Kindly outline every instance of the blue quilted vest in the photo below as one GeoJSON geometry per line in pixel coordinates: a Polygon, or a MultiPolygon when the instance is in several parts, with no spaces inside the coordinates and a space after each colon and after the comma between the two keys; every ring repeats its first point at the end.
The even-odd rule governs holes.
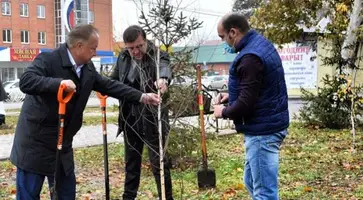
{"type": "Polygon", "coordinates": [[[239,43],[237,49],[239,52],[229,69],[229,105],[233,104],[238,97],[239,92],[240,94],[239,84],[242,80],[238,77],[237,70],[238,63],[243,56],[247,54],[253,54],[259,57],[263,63],[264,69],[263,87],[261,88],[260,95],[257,102],[256,101],[254,112],[250,114],[248,118],[240,119],[233,119],[237,132],[252,135],[263,135],[275,133],[286,129],[289,125],[288,99],[283,66],[279,55],[272,43],[254,30],[250,30],[242,39],[239,43]]]}

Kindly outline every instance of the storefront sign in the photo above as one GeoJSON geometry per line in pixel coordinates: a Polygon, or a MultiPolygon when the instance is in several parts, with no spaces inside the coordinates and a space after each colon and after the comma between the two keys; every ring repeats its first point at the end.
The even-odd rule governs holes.
{"type": "Polygon", "coordinates": [[[39,53],[39,49],[35,48],[31,49],[19,48],[20,49],[15,48],[11,48],[10,51],[10,57],[11,61],[26,61],[30,62],[34,60],[34,59],[39,53]]]}
{"type": "Polygon", "coordinates": [[[281,58],[285,73],[285,77],[286,83],[288,89],[298,89],[302,87],[306,89],[315,89],[317,84],[317,57],[316,59],[317,52],[312,49],[308,44],[302,46],[298,46],[295,44],[287,44],[289,45],[284,45],[282,49],[278,49],[279,54],[281,58]]]}

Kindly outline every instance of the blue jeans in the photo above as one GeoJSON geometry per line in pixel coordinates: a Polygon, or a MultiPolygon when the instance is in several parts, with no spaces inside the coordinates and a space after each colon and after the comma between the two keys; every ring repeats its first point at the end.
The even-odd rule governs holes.
{"type": "Polygon", "coordinates": [[[244,175],[244,179],[245,185],[249,192],[253,200],[279,200],[278,191],[278,179],[279,157],[279,153],[281,144],[288,133],[287,130],[283,130],[283,131],[268,135],[261,135],[257,136],[249,135],[245,135],[244,138],[246,163],[245,164],[244,175]]]}
{"type": "MultiPolygon", "coordinates": [[[[44,175],[37,174],[33,173],[17,168],[16,179],[16,200],[40,200],[40,194],[43,184],[45,177],[44,175]]],[[[59,200],[75,200],[76,185],[76,181],[75,174],[73,173],[67,176],[65,176],[63,171],[61,167],[61,170],[59,184],[59,200]]],[[[49,188],[51,188],[54,184],[54,176],[47,176],[49,188]]]]}

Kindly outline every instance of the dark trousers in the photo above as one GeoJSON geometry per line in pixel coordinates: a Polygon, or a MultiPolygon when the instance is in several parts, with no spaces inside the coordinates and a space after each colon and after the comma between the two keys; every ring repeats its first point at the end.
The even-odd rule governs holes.
{"type": "MultiPolygon", "coordinates": [[[[142,153],[144,145],[148,147],[148,153],[150,162],[152,167],[152,171],[156,181],[159,198],[161,199],[160,171],[159,146],[159,139],[157,130],[154,128],[148,127],[144,129],[147,132],[142,133],[137,125],[132,128],[130,127],[126,127],[126,131],[124,131],[125,155],[125,162],[126,166],[125,169],[126,173],[123,198],[125,200],[135,200],[139,186],[140,180],[142,157],[142,153]]],[[[172,200],[172,185],[169,166],[165,161],[164,163],[165,188],[166,198],[168,200],[172,200]]],[[[163,139],[163,140],[165,144],[165,139],[163,139]]]]}
{"type": "Polygon", "coordinates": [[[6,124],[5,123],[5,115],[1,114],[0,115],[0,125],[6,124]]]}
{"type": "MultiPolygon", "coordinates": [[[[40,200],[40,194],[43,184],[45,177],[47,177],[48,183],[48,187],[51,188],[54,184],[54,176],[46,176],[29,172],[21,169],[17,167],[16,180],[16,200],[40,200]]],[[[74,200],[76,191],[76,180],[74,172],[66,177],[63,169],[61,169],[59,185],[59,190],[58,194],[59,196],[58,200],[74,200]]]]}

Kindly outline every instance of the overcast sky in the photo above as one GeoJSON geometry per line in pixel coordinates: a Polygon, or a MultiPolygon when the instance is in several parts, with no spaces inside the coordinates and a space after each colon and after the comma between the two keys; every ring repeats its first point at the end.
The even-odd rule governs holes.
{"type": "MultiPolygon", "coordinates": [[[[203,27],[196,31],[191,37],[184,41],[183,41],[181,45],[190,44],[194,44],[202,40],[219,39],[216,30],[219,19],[225,14],[231,11],[233,0],[170,0],[173,6],[179,5],[185,16],[191,16],[195,17],[201,21],[203,21],[203,27]]],[[[138,17],[140,14],[141,5],[140,1],[144,2],[143,3],[143,7],[146,12],[151,4],[147,2],[156,2],[156,0],[113,0],[113,13],[114,29],[115,35],[118,40],[121,40],[122,36],[122,32],[130,25],[134,24],[138,24],[138,17]],[[137,2],[137,7],[135,3],[135,2],[137,2]]]]}

